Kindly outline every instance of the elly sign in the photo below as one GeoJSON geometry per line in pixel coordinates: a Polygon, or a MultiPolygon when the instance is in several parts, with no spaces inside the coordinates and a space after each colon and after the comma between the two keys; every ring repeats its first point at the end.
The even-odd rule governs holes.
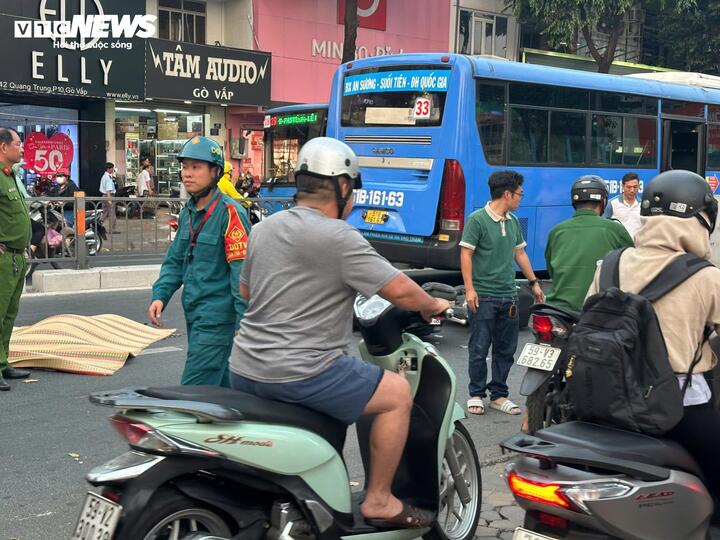
{"type": "Polygon", "coordinates": [[[157,39],[147,39],[146,44],[146,96],[153,98],[177,99],[219,104],[268,105],[270,100],[270,87],[271,57],[270,53],[212,46],[197,45],[157,39]]]}
{"type": "Polygon", "coordinates": [[[154,29],[154,17],[145,16],[145,0],[3,0],[3,15],[0,19],[0,46],[4,52],[4,68],[0,76],[0,89],[28,93],[118,99],[138,99],[143,97],[143,56],[142,37],[154,29]]]}

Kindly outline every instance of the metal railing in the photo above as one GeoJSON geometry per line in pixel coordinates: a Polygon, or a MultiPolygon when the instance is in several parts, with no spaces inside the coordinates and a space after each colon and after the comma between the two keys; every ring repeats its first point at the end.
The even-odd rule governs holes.
{"type": "MultiPolygon", "coordinates": [[[[86,197],[81,191],[73,197],[36,197],[27,199],[33,223],[33,237],[30,252],[30,274],[41,264],[49,264],[56,268],[73,268],[80,269],[111,263],[121,265],[140,262],[153,263],[160,262],[175,236],[178,215],[186,200],[173,197],[86,197]]],[[[243,204],[251,223],[256,223],[275,212],[293,206],[294,202],[289,198],[275,197],[244,199],[243,204]]]]}

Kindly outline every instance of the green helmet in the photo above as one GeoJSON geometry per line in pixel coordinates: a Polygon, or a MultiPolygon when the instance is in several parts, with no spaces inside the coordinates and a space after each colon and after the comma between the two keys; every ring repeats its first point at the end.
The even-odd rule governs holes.
{"type": "Polygon", "coordinates": [[[180,162],[186,158],[209,162],[213,166],[219,166],[222,170],[225,162],[223,148],[215,141],[207,137],[201,136],[195,136],[185,142],[177,157],[180,162]]]}

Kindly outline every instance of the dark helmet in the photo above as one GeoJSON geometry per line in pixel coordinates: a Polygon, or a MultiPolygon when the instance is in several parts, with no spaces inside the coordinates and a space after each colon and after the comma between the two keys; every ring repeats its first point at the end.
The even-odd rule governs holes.
{"type": "Polygon", "coordinates": [[[641,206],[641,216],[653,216],[664,215],[685,218],[696,216],[711,234],[714,230],[718,211],[718,204],[708,183],[703,177],[693,172],[685,170],[674,170],[661,173],[652,179],[648,185],[644,188],[641,206]],[[710,221],[709,223],[699,214],[704,210],[710,221]]]}
{"type": "Polygon", "coordinates": [[[594,175],[585,175],[578,178],[573,184],[571,190],[571,199],[574,209],[577,204],[593,202],[601,204],[601,212],[604,211],[608,198],[608,190],[605,182],[600,176],[594,175]]]}

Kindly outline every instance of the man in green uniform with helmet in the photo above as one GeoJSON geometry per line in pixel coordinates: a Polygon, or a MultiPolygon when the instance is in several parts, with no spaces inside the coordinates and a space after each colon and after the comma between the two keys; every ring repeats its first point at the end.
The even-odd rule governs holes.
{"type": "Polygon", "coordinates": [[[10,391],[10,386],[5,379],[18,379],[27,377],[29,372],[11,367],[8,363],[9,344],[25,280],[26,262],[24,252],[29,242],[31,235],[30,219],[23,195],[19,192],[12,169],[13,165],[20,162],[22,155],[22,144],[18,133],[10,128],[0,128],[0,391],[10,391]]]}
{"type": "Polygon", "coordinates": [[[576,180],[571,189],[571,199],[573,207],[576,211],[572,217],[556,225],[549,233],[545,253],[548,272],[552,281],[552,289],[545,299],[547,303],[560,307],[577,311],[581,310],[588,290],[596,270],[597,263],[611,250],[633,246],[633,241],[624,226],[619,222],[601,217],[608,200],[608,193],[605,181],[601,177],[594,175],[585,175],[576,180]]]}
{"type": "Polygon", "coordinates": [[[158,279],[154,284],[149,316],[153,325],[160,326],[160,316],[175,291],[183,285],[182,302],[187,323],[188,353],[181,383],[185,385],[212,385],[229,387],[228,359],[231,351],[233,337],[246,308],[246,302],[239,294],[240,277],[246,253],[250,224],[242,207],[218,189],[217,184],[223,173],[224,159],[222,147],[211,138],[196,136],[185,143],[178,155],[181,166],[181,181],[191,197],[179,217],[177,234],[167,253],[158,279]]]}

